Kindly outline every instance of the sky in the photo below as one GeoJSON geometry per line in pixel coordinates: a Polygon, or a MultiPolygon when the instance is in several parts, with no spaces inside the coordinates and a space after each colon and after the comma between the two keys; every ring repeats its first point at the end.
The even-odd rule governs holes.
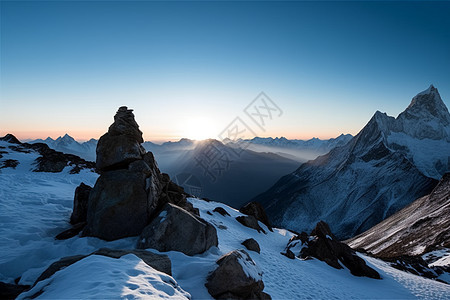
{"type": "Polygon", "coordinates": [[[255,135],[303,139],[336,137],[342,133],[357,134],[377,110],[396,116],[406,108],[414,95],[434,84],[448,107],[450,100],[450,2],[280,2],[260,1],[230,2],[186,1],[182,2],[124,1],[48,1],[1,1],[0,90],[0,136],[11,132],[21,139],[57,137],[66,133],[80,140],[100,137],[108,128],[118,107],[124,105],[132,108],[146,140],[159,141],[187,138],[216,138],[238,117],[255,135]],[[245,109],[263,91],[279,109],[261,128],[245,113],[245,109]]]}

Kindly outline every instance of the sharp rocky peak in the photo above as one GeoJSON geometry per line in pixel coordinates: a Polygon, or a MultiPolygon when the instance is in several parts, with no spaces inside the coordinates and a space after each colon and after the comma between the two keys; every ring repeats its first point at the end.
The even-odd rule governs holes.
{"type": "Polygon", "coordinates": [[[439,121],[443,122],[443,125],[450,125],[450,115],[448,110],[445,104],[442,100],[440,95],[438,89],[431,85],[430,87],[416,95],[412,100],[410,104],[403,113],[398,116],[401,117],[411,119],[437,118],[439,121]]]}

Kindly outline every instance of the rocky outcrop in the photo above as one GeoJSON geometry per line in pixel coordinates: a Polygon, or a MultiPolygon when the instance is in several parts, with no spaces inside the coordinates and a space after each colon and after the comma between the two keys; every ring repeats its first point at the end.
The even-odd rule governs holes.
{"type": "Polygon", "coordinates": [[[120,107],[114,118],[114,122],[109,128],[108,132],[101,137],[97,145],[97,156],[96,165],[101,174],[89,195],[87,214],[87,224],[83,232],[84,236],[93,236],[108,240],[113,240],[125,237],[139,235],[158,213],[166,203],[173,203],[193,213],[198,215],[198,211],[186,199],[187,195],[182,188],[173,183],[167,174],[161,174],[152,153],[146,152],[141,145],[143,141],[142,134],[135,120],[132,111],[124,107],[120,107]]]}
{"type": "Polygon", "coordinates": [[[218,266],[208,277],[205,285],[207,288],[209,293],[216,299],[272,299],[269,295],[263,292],[264,286],[262,279],[262,272],[245,250],[234,250],[224,255],[216,262],[218,266]]]}
{"type": "Polygon", "coordinates": [[[61,258],[59,261],[53,263],[39,276],[34,285],[38,282],[46,279],[50,277],[55,273],[60,270],[77,262],[91,255],[100,255],[118,259],[123,256],[129,254],[133,254],[141,259],[148,265],[159,271],[167,274],[172,276],[171,269],[171,262],[168,256],[154,253],[142,250],[117,250],[105,248],[102,248],[92,253],[87,255],[78,255],[61,258]]]}
{"type": "Polygon", "coordinates": [[[105,172],[100,176],[90,194],[87,218],[87,225],[84,231],[84,235],[98,237],[107,240],[112,240],[130,236],[135,236],[140,234],[149,221],[151,216],[157,205],[158,197],[152,197],[153,193],[158,194],[151,185],[147,187],[146,182],[145,174],[124,169],[105,172]]]}
{"type": "Polygon", "coordinates": [[[313,230],[309,237],[304,233],[299,236],[294,236],[289,242],[284,254],[288,257],[292,258],[292,253],[303,259],[313,257],[325,262],[329,265],[337,269],[342,269],[343,265],[348,268],[353,275],[358,276],[365,276],[370,278],[379,279],[381,278],[378,272],[368,266],[363,259],[358,256],[349,246],[337,240],[326,223],[322,221],[320,221],[313,230]]]}
{"type": "Polygon", "coordinates": [[[0,299],[8,300],[11,299],[16,299],[17,296],[31,287],[27,285],[8,284],[10,283],[8,283],[0,282],[0,299]]]}
{"type": "Polygon", "coordinates": [[[89,186],[83,183],[82,183],[76,188],[74,198],[73,211],[70,219],[70,223],[72,224],[76,224],[82,222],[86,222],[87,218],[87,210],[90,191],[93,189],[89,186]]]}
{"type": "Polygon", "coordinates": [[[139,238],[137,248],[143,249],[148,248],[153,248],[159,251],[179,251],[189,255],[201,254],[213,246],[217,246],[218,242],[217,233],[215,227],[185,210],[172,204],[167,204],[160,213],[143,231],[139,238]]]}
{"type": "Polygon", "coordinates": [[[255,239],[251,238],[250,238],[241,243],[241,244],[245,246],[248,250],[258,252],[256,253],[260,253],[260,247],[258,243],[255,239]]]}
{"type": "Polygon", "coordinates": [[[265,234],[266,233],[262,227],[258,224],[258,220],[253,216],[251,215],[249,216],[240,216],[236,217],[236,220],[240,223],[245,226],[256,230],[260,233],[261,232],[265,234]]]}
{"type": "Polygon", "coordinates": [[[230,216],[230,215],[224,208],[220,207],[215,207],[217,208],[214,208],[213,212],[219,213],[220,215],[225,216],[230,216]]]}
{"type": "Polygon", "coordinates": [[[239,209],[240,212],[248,215],[253,216],[259,221],[266,225],[270,231],[273,231],[268,218],[262,205],[258,202],[250,202],[239,209]]]}
{"type": "MultiPolygon", "coordinates": [[[[8,147],[14,152],[30,153],[32,151],[37,151],[40,155],[35,161],[35,167],[34,172],[48,172],[57,173],[63,171],[66,167],[70,167],[69,173],[74,174],[78,173],[83,169],[89,169],[94,171],[95,167],[94,163],[85,160],[75,155],[59,152],[52,149],[47,145],[43,143],[33,143],[35,144],[22,143],[14,136],[12,134],[8,134],[4,137],[0,138],[1,141],[5,141],[16,145],[8,147]]],[[[9,162],[9,167],[14,167],[15,162],[9,162]]]]}

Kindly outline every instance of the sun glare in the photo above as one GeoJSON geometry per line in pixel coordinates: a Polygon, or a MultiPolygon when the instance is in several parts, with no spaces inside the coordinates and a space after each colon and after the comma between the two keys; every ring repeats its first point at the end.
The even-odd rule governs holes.
{"type": "Polygon", "coordinates": [[[202,140],[210,138],[217,138],[218,133],[215,128],[214,123],[211,119],[205,118],[196,118],[198,117],[187,120],[184,125],[185,125],[182,131],[183,133],[183,137],[196,140],[202,140]]]}

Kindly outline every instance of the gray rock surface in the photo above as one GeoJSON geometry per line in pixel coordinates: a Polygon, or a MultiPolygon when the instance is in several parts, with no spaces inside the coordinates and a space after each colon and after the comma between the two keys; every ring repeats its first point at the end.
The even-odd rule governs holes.
{"type": "Polygon", "coordinates": [[[141,249],[149,248],[153,248],[159,251],[179,251],[189,255],[196,255],[204,252],[213,246],[217,246],[218,242],[217,233],[215,227],[185,210],[173,204],[166,204],[158,216],[152,220],[150,224],[144,229],[139,239],[137,247],[141,249]]]}
{"type": "Polygon", "coordinates": [[[270,299],[269,295],[263,292],[264,286],[262,279],[262,273],[250,256],[245,250],[234,250],[224,255],[216,262],[218,266],[208,277],[205,285],[207,288],[209,293],[216,299],[270,299]]]}

